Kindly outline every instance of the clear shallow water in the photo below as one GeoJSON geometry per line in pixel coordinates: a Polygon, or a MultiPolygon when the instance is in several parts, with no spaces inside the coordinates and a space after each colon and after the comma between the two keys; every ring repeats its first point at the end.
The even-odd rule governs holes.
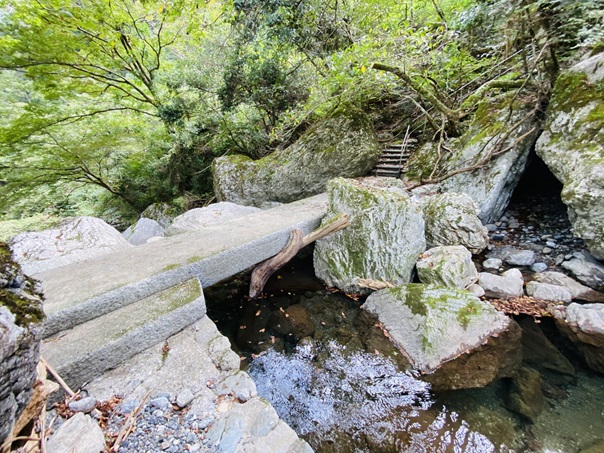
{"type": "MultiPolygon", "coordinates": [[[[457,391],[439,395],[432,394],[427,384],[406,373],[400,356],[389,341],[360,308],[362,302],[315,288],[304,278],[297,284],[301,272],[295,270],[289,274],[282,273],[273,281],[281,286],[269,286],[269,298],[256,301],[245,300],[235,288],[221,288],[222,294],[207,294],[209,313],[240,354],[248,357],[249,370],[261,395],[269,399],[283,418],[319,452],[419,452],[498,452],[577,453],[604,438],[604,377],[585,370],[574,355],[567,355],[579,371],[575,380],[567,385],[549,384],[544,376],[545,409],[533,424],[505,409],[508,384],[504,379],[486,388],[457,391]],[[316,331],[302,340],[275,331],[274,314],[281,314],[292,305],[305,308],[316,331]]],[[[604,453],[604,448],[588,453],[604,453]]]]}
{"type": "Polygon", "coordinates": [[[360,351],[353,352],[333,341],[326,344],[302,344],[291,355],[270,350],[253,360],[248,371],[256,383],[259,393],[271,402],[279,414],[296,432],[305,437],[317,451],[368,451],[455,452],[481,453],[510,450],[504,446],[497,447],[484,435],[471,429],[459,415],[445,408],[433,409],[434,401],[427,384],[405,372],[401,372],[391,359],[377,354],[360,351]]]}

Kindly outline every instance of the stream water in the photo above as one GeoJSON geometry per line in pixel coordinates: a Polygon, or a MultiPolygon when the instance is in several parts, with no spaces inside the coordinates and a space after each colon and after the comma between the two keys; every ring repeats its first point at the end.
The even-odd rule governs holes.
{"type": "Polygon", "coordinates": [[[259,394],[269,400],[283,419],[318,452],[473,452],[604,453],[604,377],[590,372],[556,332],[553,323],[544,318],[538,325],[570,360],[577,371],[576,378],[561,380],[542,374],[542,386],[545,403],[542,413],[532,422],[505,408],[510,384],[505,378],[485,388],[454,391],[439,395],[406,369],[407,363],[385,335],[378,323],[360,308],[364,300],[327,289],[313,275],[311,250],[307,250],[305,257],[296,260],[270,279],[265,290],[266,298],[252,301],[243,296],[247,291],[247,277],[241,276],[224,285],[207,289],[208,313],[244,359],[243,364],[256,383],[259,394]]]}

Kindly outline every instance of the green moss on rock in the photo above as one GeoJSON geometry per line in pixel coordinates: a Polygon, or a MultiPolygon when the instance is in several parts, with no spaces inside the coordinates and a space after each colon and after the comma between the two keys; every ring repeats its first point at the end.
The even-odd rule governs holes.
{"type": "Polygon", "coordinates": [[[261,206],[268,202],[289,202],[323,192],[328,180],[338,176],[352,177],[361,176],[369,172],[375,165],[381,153],[381,148],[369,119],[366,114],[354,106],[346,104],[336,109],[330,116],[318,122],[290,147],[255,161],[245,156],[233,155],[220,157],[213,162],[214,187],[218,200],[229,201],[241,204],[261,206]]]}
{"type": "Polygon", "coordinates": [[[5,282],[4,287],[0,288],[0,304],[8,308],[11,313],[15,316],[15,323],[19,326],[24,327],[30,324],[38,324],[43,322],[45,318],[42,306],[42,295],[37,291],[35,281],[32,279],[23,275],[18,264],[12,261],[10,250],[5,243],[0,243],[0,280],[5,282]],[[17,286],[13,283],[18,280],[21,283],[17,286]]]}

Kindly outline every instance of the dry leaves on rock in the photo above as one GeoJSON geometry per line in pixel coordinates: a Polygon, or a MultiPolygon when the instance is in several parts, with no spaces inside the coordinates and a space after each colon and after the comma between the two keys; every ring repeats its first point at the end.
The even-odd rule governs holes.
{"type": "Polygon", "coordinates": [[[543,317],[547,317],[551,316],[547,308],[557,305],[554,303],[527,296],[521,296],[508,299],[491,299],[487,300],[498,310],[508,315],[516,315],[525,314],[536,318],[543,317]]]}

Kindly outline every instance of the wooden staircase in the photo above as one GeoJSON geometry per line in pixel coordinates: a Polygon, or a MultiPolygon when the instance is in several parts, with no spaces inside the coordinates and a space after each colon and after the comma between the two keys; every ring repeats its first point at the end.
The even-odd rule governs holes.
{"type": "Polygon", "coordinates": [[[417,140],[412,138],[407,138],[403,143],[397,144],[389,144],[384,150],[376,166],[373,171],[373,175],[376,176],[398,178],[406,171],[406,164],[415,147],[417,140]]]}

